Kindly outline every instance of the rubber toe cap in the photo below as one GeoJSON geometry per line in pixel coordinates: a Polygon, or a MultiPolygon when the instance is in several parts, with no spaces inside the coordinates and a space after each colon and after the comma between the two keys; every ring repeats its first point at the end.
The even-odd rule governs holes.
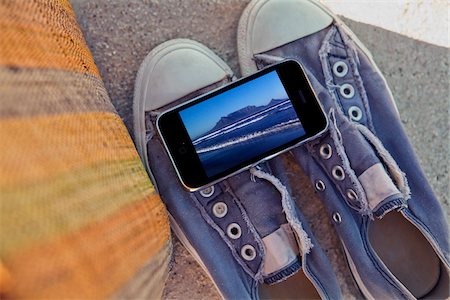
{"type": "Polygon", "coordinates": [[[231,71],[228,67],[224,67],[222,62],[218,62],[216,56],[193,44],[188,43],[184,45],[178,44],[172,49],[168,48],[164,49],[164,53],[158,55],[159,59],[147,68],[143,77],[143,84],[146,91],[145,110],[150,111],[164,106],[190,93],[210,85],[232,75],[231,71]]]}
{"type": "Polygon", "coordinates": [[[332,23],[333,19],[330,15],[310,1],[304,0],[269,0],[260,7],[256,14],[255,21],[253,25],[252,47],[255,54],[265,52],[314,33],[319,31],[327,27],[332,23]]]}

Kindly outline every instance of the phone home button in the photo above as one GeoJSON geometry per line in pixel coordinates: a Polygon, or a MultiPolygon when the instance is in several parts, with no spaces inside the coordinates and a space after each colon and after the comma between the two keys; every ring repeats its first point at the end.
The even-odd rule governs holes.
{"type": "Polygon", "coordinates": [[[180,148],[179,146],[178,152],[182,155],[183,155],[187,153],[187,150],[185,146],[181,146],[180,148]]]}

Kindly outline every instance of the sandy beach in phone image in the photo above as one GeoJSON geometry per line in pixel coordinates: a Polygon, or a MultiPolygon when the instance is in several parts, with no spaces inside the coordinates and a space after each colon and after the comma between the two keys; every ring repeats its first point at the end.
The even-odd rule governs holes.
{"type": "Polygon", "coordinates": [[[207,175],[212,176],[282,145],[306,134],[288,96],[276,72],[273,71],[256,79],[234,88],[205,101],[180,111],[180,115],[207,175]]]}

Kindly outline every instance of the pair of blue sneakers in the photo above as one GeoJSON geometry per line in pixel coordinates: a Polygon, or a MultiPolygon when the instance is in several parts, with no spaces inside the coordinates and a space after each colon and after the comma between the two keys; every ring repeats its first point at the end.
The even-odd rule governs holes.
{"type": "MultiPolygon", "coordinates": [[[[420,166],[402,127],[397,109],[390,90],[368,51],[351,31],[334,15],[315,0],[253,0],[244,11],[238,29],[238,47],[241,70],[245,76],[283,59],[295,59],[303,65],[329,120],[329,128],[320,137],[290,151],[327,208],[329,217],[341,242],[349,267],[362,294],[369,299],[445,299],[450,297],[449,289],[450,258],[448,225],[444,214],[420,166]]],[[[236,299],[278,298],[331,299],[342,298],[340,287],[329,261],[291,195],[291,187],[299,184],[300,179],[289,178],[282,157],[277,157],[260,166],[241,173],[198,192],[190,193],[183,188],[179,181],[155,129],[155,119],[165,110],[230,82],[235,78],[230,68],[208,48],[194,41],[178,39],[166,42],[152,50],[141,66],[136,81],[134,101],[134,130],[135,142],[142,159],[167,208],[174,232],[211,278],[223,298],[236,299]]]]}

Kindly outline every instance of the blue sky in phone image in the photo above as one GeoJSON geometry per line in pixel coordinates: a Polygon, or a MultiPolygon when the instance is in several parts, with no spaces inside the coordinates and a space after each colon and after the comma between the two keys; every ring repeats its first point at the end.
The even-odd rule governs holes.
{"type": "Polygon", "coordinates": [[[197,137],[213,128],[220,119],[225,116],[238,110],[250,105],[258,106],[265,105],[273,98],[288,98],[285,90],[276,72],[276,70],[238,87],[216,96],[206,101],[180,112],[183,121],[191,139],[193,140],[197,137]]]}
{"type": "Polygon", "coordinates": [[[305,132],[275,70],[269,73],[181,111],[179,113],[207,175],[213,176],[226,170],[240,164],[302,136],[305,132]]]}

